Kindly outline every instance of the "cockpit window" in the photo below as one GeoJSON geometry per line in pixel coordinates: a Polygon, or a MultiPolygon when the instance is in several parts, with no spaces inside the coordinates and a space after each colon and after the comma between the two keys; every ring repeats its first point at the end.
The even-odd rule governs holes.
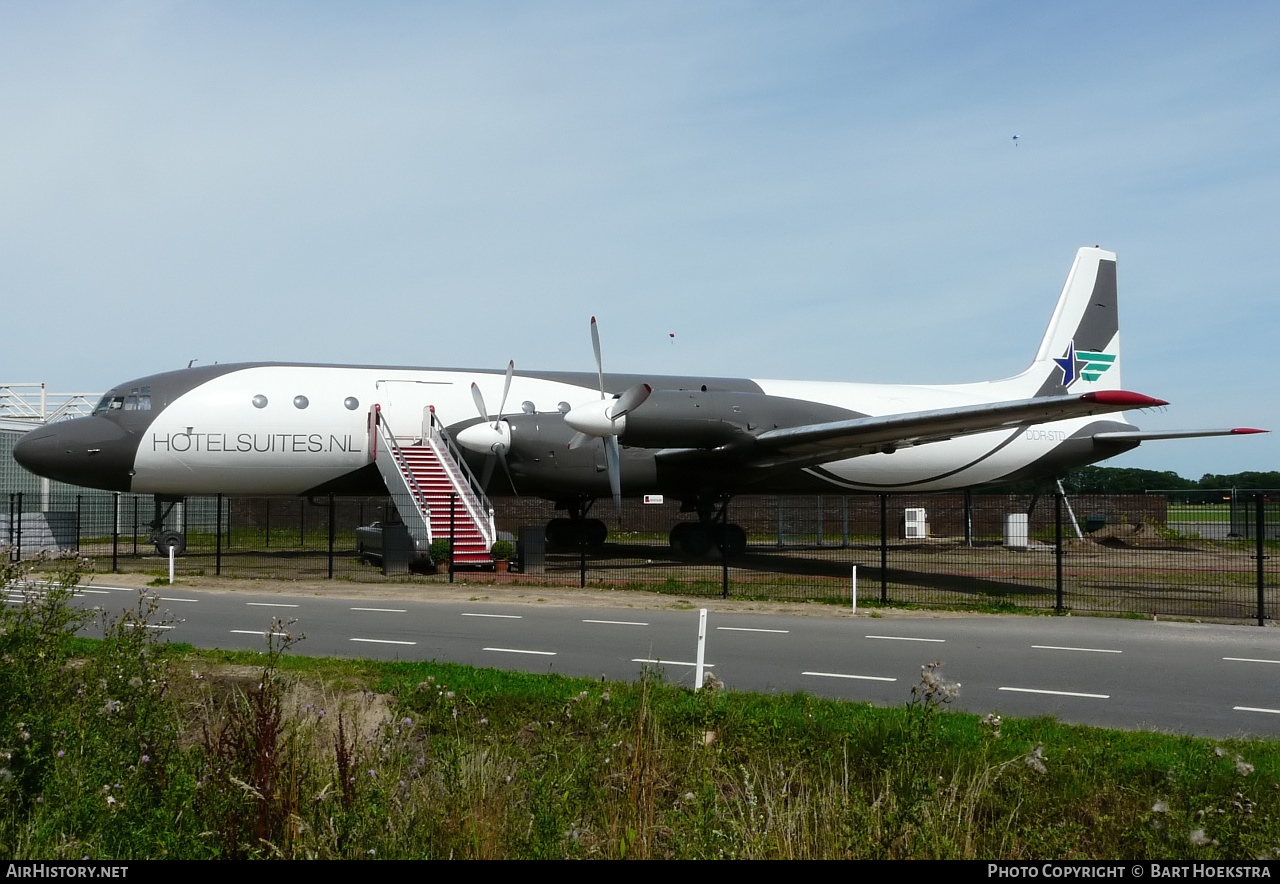
{"type": "Polygon", "coordinates": [[[92,414],[99,415],[123,411],[151,411],[151,389],[149,385],[130,389],[126,395],[118,391],[112,391],[104,395],[94,408],[92,414]]]}
{"type": "Polygon", "coordinates": [[[150,399],[151,391],[149,385],[137,388],[132,388],[125,399],[123,407],[125,411],[147,411],[151,409],[151,404],[150,399]]]}

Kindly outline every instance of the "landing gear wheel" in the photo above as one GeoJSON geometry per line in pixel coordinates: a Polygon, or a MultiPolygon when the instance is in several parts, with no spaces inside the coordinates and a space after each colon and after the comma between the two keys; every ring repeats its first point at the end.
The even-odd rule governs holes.
{"type": "Polygon", "coordinates": [[[746,552],[747,542],[747,536],[745,531],[740,525],[730,524],[726,526],[716,526],[715,530],[717,538],[717,547],[731,556],[741,556],[746,552]]]}
{"type": "Polygon", "coordinates": [[[706,555],[710,550],[713,544],[712,534],[701,523],[687,522],[681,522],[674,526],[669,535],[669,541],[672,548],[677,552],[696,557],[706,555]]]}
{"type": "Polygon", "coordinates": [[[603,521],[596,519],[582,519],[556,518],[548,522],[545,529],[545,540],[548,548],[568,551],[576,549],[584,543],[592,549],[597,549],[606,541],[608,534],[608,527],[603,521]]]}
{"type": "Polygon", "coordinates": [[[167,557],[171,548],[175,556],[182,556],[186,549],[186,536],[176,531],[164,531],[156,538],[155,545],[158,555],[167,557]]]}

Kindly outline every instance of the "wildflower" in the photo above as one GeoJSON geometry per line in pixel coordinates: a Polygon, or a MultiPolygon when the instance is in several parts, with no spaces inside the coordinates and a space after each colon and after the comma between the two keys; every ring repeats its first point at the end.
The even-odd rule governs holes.
{"type": "Polygon", "coordinates": [[[1189,838],[1191,845],[1197,847],[1202,847],[1217,844],[1216,840],[1213,840],[1208,837],[1204,829],[1196,829],[1190,833],[1189,838]]]}
{"type": "Polygon", "coordinates": [[[405,717],[402,721],[402,725],[406,727],[411,727],[413,724],[413,720],[409,717],[405,717]]]}
{"type": "Polygon", "coordinates": [[[145,764],[149,764],[150,759],[148,754],[143,754],[141,757],[140,762],[145,765],[145,764]]]}
{"type": "Polygon", "coordinates": [[[1001,717],[993,712],[980,720],[980,724],[989,734],[994,739],[1000,737],[1001,717]]]}
{"type": "Polygon", "coordinates": [[[1043,744],[1037,744],[1024,758],[1025,765],[1040,774],[1047,774],[1047,768],[1044,763],[1043,752],[1043,744]]]}
{"type": "Polygon", "coordinates": [[[65,756],[65,751],[63,750],[58,750],[57,754],[56,752],[56,757],[61,758],[65,756]]]}
{"type": "Polygon", "coordinates": [[[1238,774],[1242,776],[1247,776],[1254,771],[1254,766],[1244,761],[1241,756],[1237,755],[1234,759],[1235,764],[1235,768],[1238,774]]]}

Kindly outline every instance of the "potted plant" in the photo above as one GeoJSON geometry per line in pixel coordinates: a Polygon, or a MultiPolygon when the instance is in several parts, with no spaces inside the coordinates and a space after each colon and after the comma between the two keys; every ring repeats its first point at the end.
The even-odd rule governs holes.
{"type": "Polygon", "coordinates": [[[429,554],[431,561],[438,572],[442,568],[447,569],[451,559],[451,542],[446,538],[437,538],[430,543],[429,550],[429,554]]]}
{"type": "Polygon", "coordinates": [[[491,551],[491,558],[493,559],[496,573],[507,573],[509,565],[509,559],[514,555],[514,547],[510,541],[499,539],[492,544],[491,551]]]}

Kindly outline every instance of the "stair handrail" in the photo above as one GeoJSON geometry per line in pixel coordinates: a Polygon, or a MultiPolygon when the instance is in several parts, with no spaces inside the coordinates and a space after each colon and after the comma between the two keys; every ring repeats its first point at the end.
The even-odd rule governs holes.
{"type": "Polygon", "coordinates": [[[437,415],[433,406],[427,406],[425,410],[427,418],[425,424],[427,441],[443,446],[446,456],[439,457],[443,467],[448,471],[451,467],[460,481],[452,481],[453,486],[458,489],[466,507],[484,536],[486,547],[491,546],[497,536],[494,518],[494,507],[473,472],[467,464],[460,450],[437,415]]]}
{"type": "MultiPolygon", "coordinates": [[[[375,459],[390,457],[396,467],[395,471],[404,483],[410,502],[419,515],[425,529],[426,544],[428,548],[432,540],[430,508],[424,491],[418,484],[403,455],[401,447],[380,409],[375,408],[375,424],[378,436],[385,445],[375,452],[375,459]]],[[[403,495],[396,495],[393,489],[388,488],[394,500],[403,495]]],[[[402,520],[406,525],[410,525],[409,520],[404,520],[402,512],[402,520]]]]}

